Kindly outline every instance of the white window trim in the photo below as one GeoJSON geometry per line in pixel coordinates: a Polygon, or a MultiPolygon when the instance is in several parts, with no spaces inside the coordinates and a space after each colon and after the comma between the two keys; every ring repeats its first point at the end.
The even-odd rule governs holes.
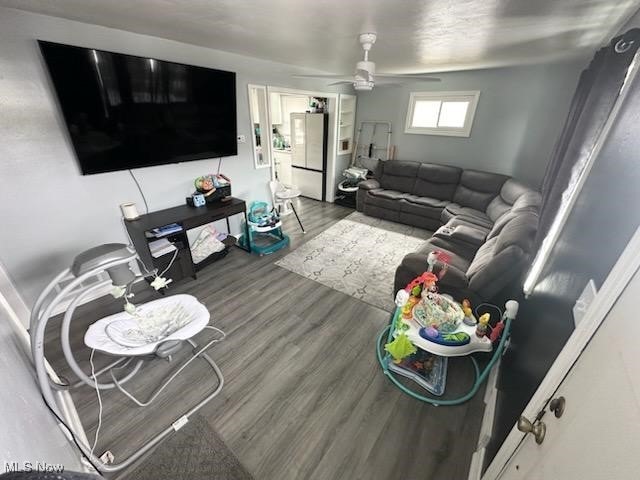
{"type": "Polygon", "coordinates": [[[467,137],[471,136],[470,135],[480,94],[480,91],[425,91],[421,92],[410,92],[405,128],[405,133],[414,134],[467,137]],[[450,128],[413,127],[411,123],[413,119],[414,110],[416,101],[423,100],[439,100],[444,101],[469,100],[470,96],[471,98],[465,121],[465,125],[461,128],[450,128]]]}

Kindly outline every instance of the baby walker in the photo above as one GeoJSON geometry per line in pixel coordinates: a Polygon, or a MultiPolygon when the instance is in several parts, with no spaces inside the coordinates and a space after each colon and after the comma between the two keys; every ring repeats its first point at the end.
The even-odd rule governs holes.
{"type": "Polygon", "coordinates": [[[434,265],[441,263],[440,277],[446,270],[446,258],[437,252],[432,252],[428,258],[429,269],[397,293],[396,300],[397,307],[388,326],[378,335],[376,347],[378,360],[384,373],[395,386],[412,397],[436,406],[442,405],[447,406],[464,403],[474,396],[505,349],[511,328],[511,323],[518,311],[518,301],[508,300],[501,318],[492,328],[489,324],[490,315],[486,313],[476,319],[472,311],[470,302],[465,299],[460,305],[448,295],[438,293],[436,284],[439,278],[434,272],[434,265]],[[418,393],[399,380],[398,376],[404,376],[413,380],[433,395],[438,396],[444,394],[448,357],[469,356],[474,367],[475,379],[471,389],[464,395],[451,399],[438,399],[418,393]],[[494,352],[482,372],[477,361],[472,355],[478,352],[494,352]]]}
{"type": "Polygon", "coordinates": [[[239,240],[241,246],[250,248],[252,252],[259,254],[261,256],[273,253],[289,245],[289,237],[282,230],[282,224],[278,212],[265,202],[256,201],[251,204],[247,215],[248,221],[248,239],[243,234],[239,240]]]}

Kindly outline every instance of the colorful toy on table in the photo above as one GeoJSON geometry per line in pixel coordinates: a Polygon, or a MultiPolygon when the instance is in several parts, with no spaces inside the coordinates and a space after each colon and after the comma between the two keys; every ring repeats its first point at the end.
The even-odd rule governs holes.
{"type": "Polygon", "coordinates": [[[486,336],[489,326],[490,314],[488,313],[484,313],[486,314],[481,315],[478,320],[478,324],[476,330],[476,336],[480,338],[486,336]]]}
{"type": "Polygon", "coordinates": [[[470,301],[467,299],[463,299],[462,304],[462,309],[465,316],[463,320],[464,324],[470,326],[476,326],[477,322],[473,314],[470,301]]]}
{"type": "Polygon", "coordinates": [[[439,332],[435,327],[423,327],[418,331],[421,337],[441,345],[450,346],[459,346],[468,344],[472,338],[465,332],[443,333],[439,332]]]}
{"type": "Polygon", "coordinates": [[[504,321],[501,317],[501,320],[493,327],[489,338],[490,338],[491,342],[496,342],[500,337],[505,326],[504,321]]]}
{"type": "Polygon", "coordinates": [[[209,174],[195,178],[194,185],[198,193],[202,194],[207,196],[213,193],[216,189],[221,187],[228,186],[230,182],[229,178],[221,174],[209,174]]]}
{"type": "Polygon", "coordinates": [[[413,309],[415,306],[419,301],[419,297],[413,296],[411,296],[406,302],[402,308],[401,313],[402,311],[402,317],[406,319],[411,319],[413,316],[413,309]]]}
{"type": "Polygon", "coordinates": [[[447,296],[428,291],[423,291],[421,300],[413,309],[413,318],[417,323],[423,327],[432,327],[443,333],[452,333],[458,329],[464,317],[461,306],[447,296]]]}
{"type": "Polygon", "coordinates": [[[434,250],[429,253],[427,257],[427,263],[428,265],[427,272],[435,274],[437,279],[441,279],[446,274],[449,264],[451,260],[451,256],[445,252],[434,250]]]}
{"type": "Polygon", "coordinates": [[[410,295],[419,296],[425,288],[428,289],[435,286],[438,279],[436,275],[430,272],[424,272],[423,274],[417,277],[413,280],[405,287],[404,291],[410,295]]]}
{"type": "Polygon", "coordinates": [[[394,340],[384,345],[385,350],[391,355],[395,363],[399,363],[406,357],[413,354],[417,351],[416,347],[412,344],[408,337],[404,333],[400,333],[394,340]]]}

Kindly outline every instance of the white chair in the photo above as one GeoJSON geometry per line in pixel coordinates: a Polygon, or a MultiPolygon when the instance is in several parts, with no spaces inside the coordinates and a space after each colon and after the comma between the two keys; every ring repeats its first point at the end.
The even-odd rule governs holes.
{"type": "Polygon", "coordinates": [[[283,211],[286,207],[283,200],[276,197],[276,192],[285,189],[284,185],[280,182],[276,180],[273,180],[268,182],[273,207],[277,210],[280,215],[287,215],[283,211]]]}
{"type": "Polygon", "coordinates": [[[269,181],[269,187],[272,198],[272,203],[282,217],[293,213],[297,220],[303,233],[307,233],[306,232],[293,204],[293,199],[300,196],[301,194],[300,190],[295,186],[291,185],[286,185],[276,180],[269,181]]]}

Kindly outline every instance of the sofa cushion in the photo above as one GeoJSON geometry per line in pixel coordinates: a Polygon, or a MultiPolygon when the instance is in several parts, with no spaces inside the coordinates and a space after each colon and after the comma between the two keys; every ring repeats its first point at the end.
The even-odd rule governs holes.
{"type": "Polygon", "coordinates": [[[521,274],[525,265],[529,260],[532,254],[533,244],[538,222],[538,215],[533,212],[524,212],[510,220],[502,229],[498,235],[487,240],[485,244],[480,247],[466,273],[470,281],[469,287],[485,298],[490,298],[521,274]]]}
{"type": "Polygon", "coordinates": [[[463,207],[469,207],[476,210],[484,212],[489,204],[499,193],[501,188],[508,177],[503,175],[473,170],[464,170],[461,175],[460,182],[454,194],[453,201],[463,207]]]}
{"type": "Polygon", "coordinates": [[[538,215],[533,212],[523,212],[515,216],[504,225],[500,232],[496,237],[496,242],[495,249],[501,250],[514,245],[520,248],[525,252],[530,253],[533,249],[538,223],[538,215]]]}
{"type": "Polygon", "coordinates": [[[419,165],[419,162],[391,160],[392,161],[379,162],[378,173],[378,181],[381,187],[388,190],[393,190],[410,193],[414,191],[413,190],[419,165]]]}
{"type": "Polygon", "coordinates": [[[399,200],[407,197],[411,195],[404,192],[394,190],[378,189],[373,189],[368,192],[373,196],[384,198],[392,200],[399,200]]]}
{"type": "Polygon", "coordinates": [[[414,195],[409,195],[401,200],[401,211],[421,216],[440,221],[442,212],[447,203],[446,201],[439,200],[427,197],[418,197],[414,195]]]}
{"type": "Polygon", "coordinates": [[[535,193],[529,188],[513,179],[508,179],[503,185],[498,196],[493,199],[486,208],[486,212],[489,217],[494,222],[503,215],[508,212],[520,197],[528,194],[535,193]]]}
{"type": "Polygon", "coordinates": [[[441,200],[436,198],[422,196],[412,195],[407,195],[405,198],[407,202],[420,205],[443,209],[450,203],[445,200],[441,200]]]}
{"type": "Polygon", "coordinates": [[[366,190],[378,189],[380,186],[379,182],[375,179],[371,178],[371,179],[364,180],[358,183],[358,188],[366,190]]]}
{"type": "Polygon", "coordinates": [[[524,210],[532,211],[538,214],[542,200],[541,194],[536,191],[531,190],[518,197],[514,202],[511,210],[514,211],[526,211],[524,210]]]}
{"type": "Polygon", "coordinates": [[[366,192],[365,205],[370,205],[398,212],[400,209],[400,200],[404,194],[400,192],[389,190],[377,189],[375,190],[370,190],[366,192]]]}
{"type": "Polygon", "coordinates": [[[454,203],[449,203],[442,212],[441,218],[443,225],[455,218],[459,218],[464,220],[468,223],[477,225],[489,229],[493,226],[493,223],[486,213],[469,207],[464,207],[454,203]]]}
{"type": "Polygon", "coordinates": [[[420,163],[417,173],[415,184],[412,193],[418,196],[430,197],[438,199],[451,201],[458,185],[462,171],[460,168],[449,166],[426,163],[420,163]]]}

